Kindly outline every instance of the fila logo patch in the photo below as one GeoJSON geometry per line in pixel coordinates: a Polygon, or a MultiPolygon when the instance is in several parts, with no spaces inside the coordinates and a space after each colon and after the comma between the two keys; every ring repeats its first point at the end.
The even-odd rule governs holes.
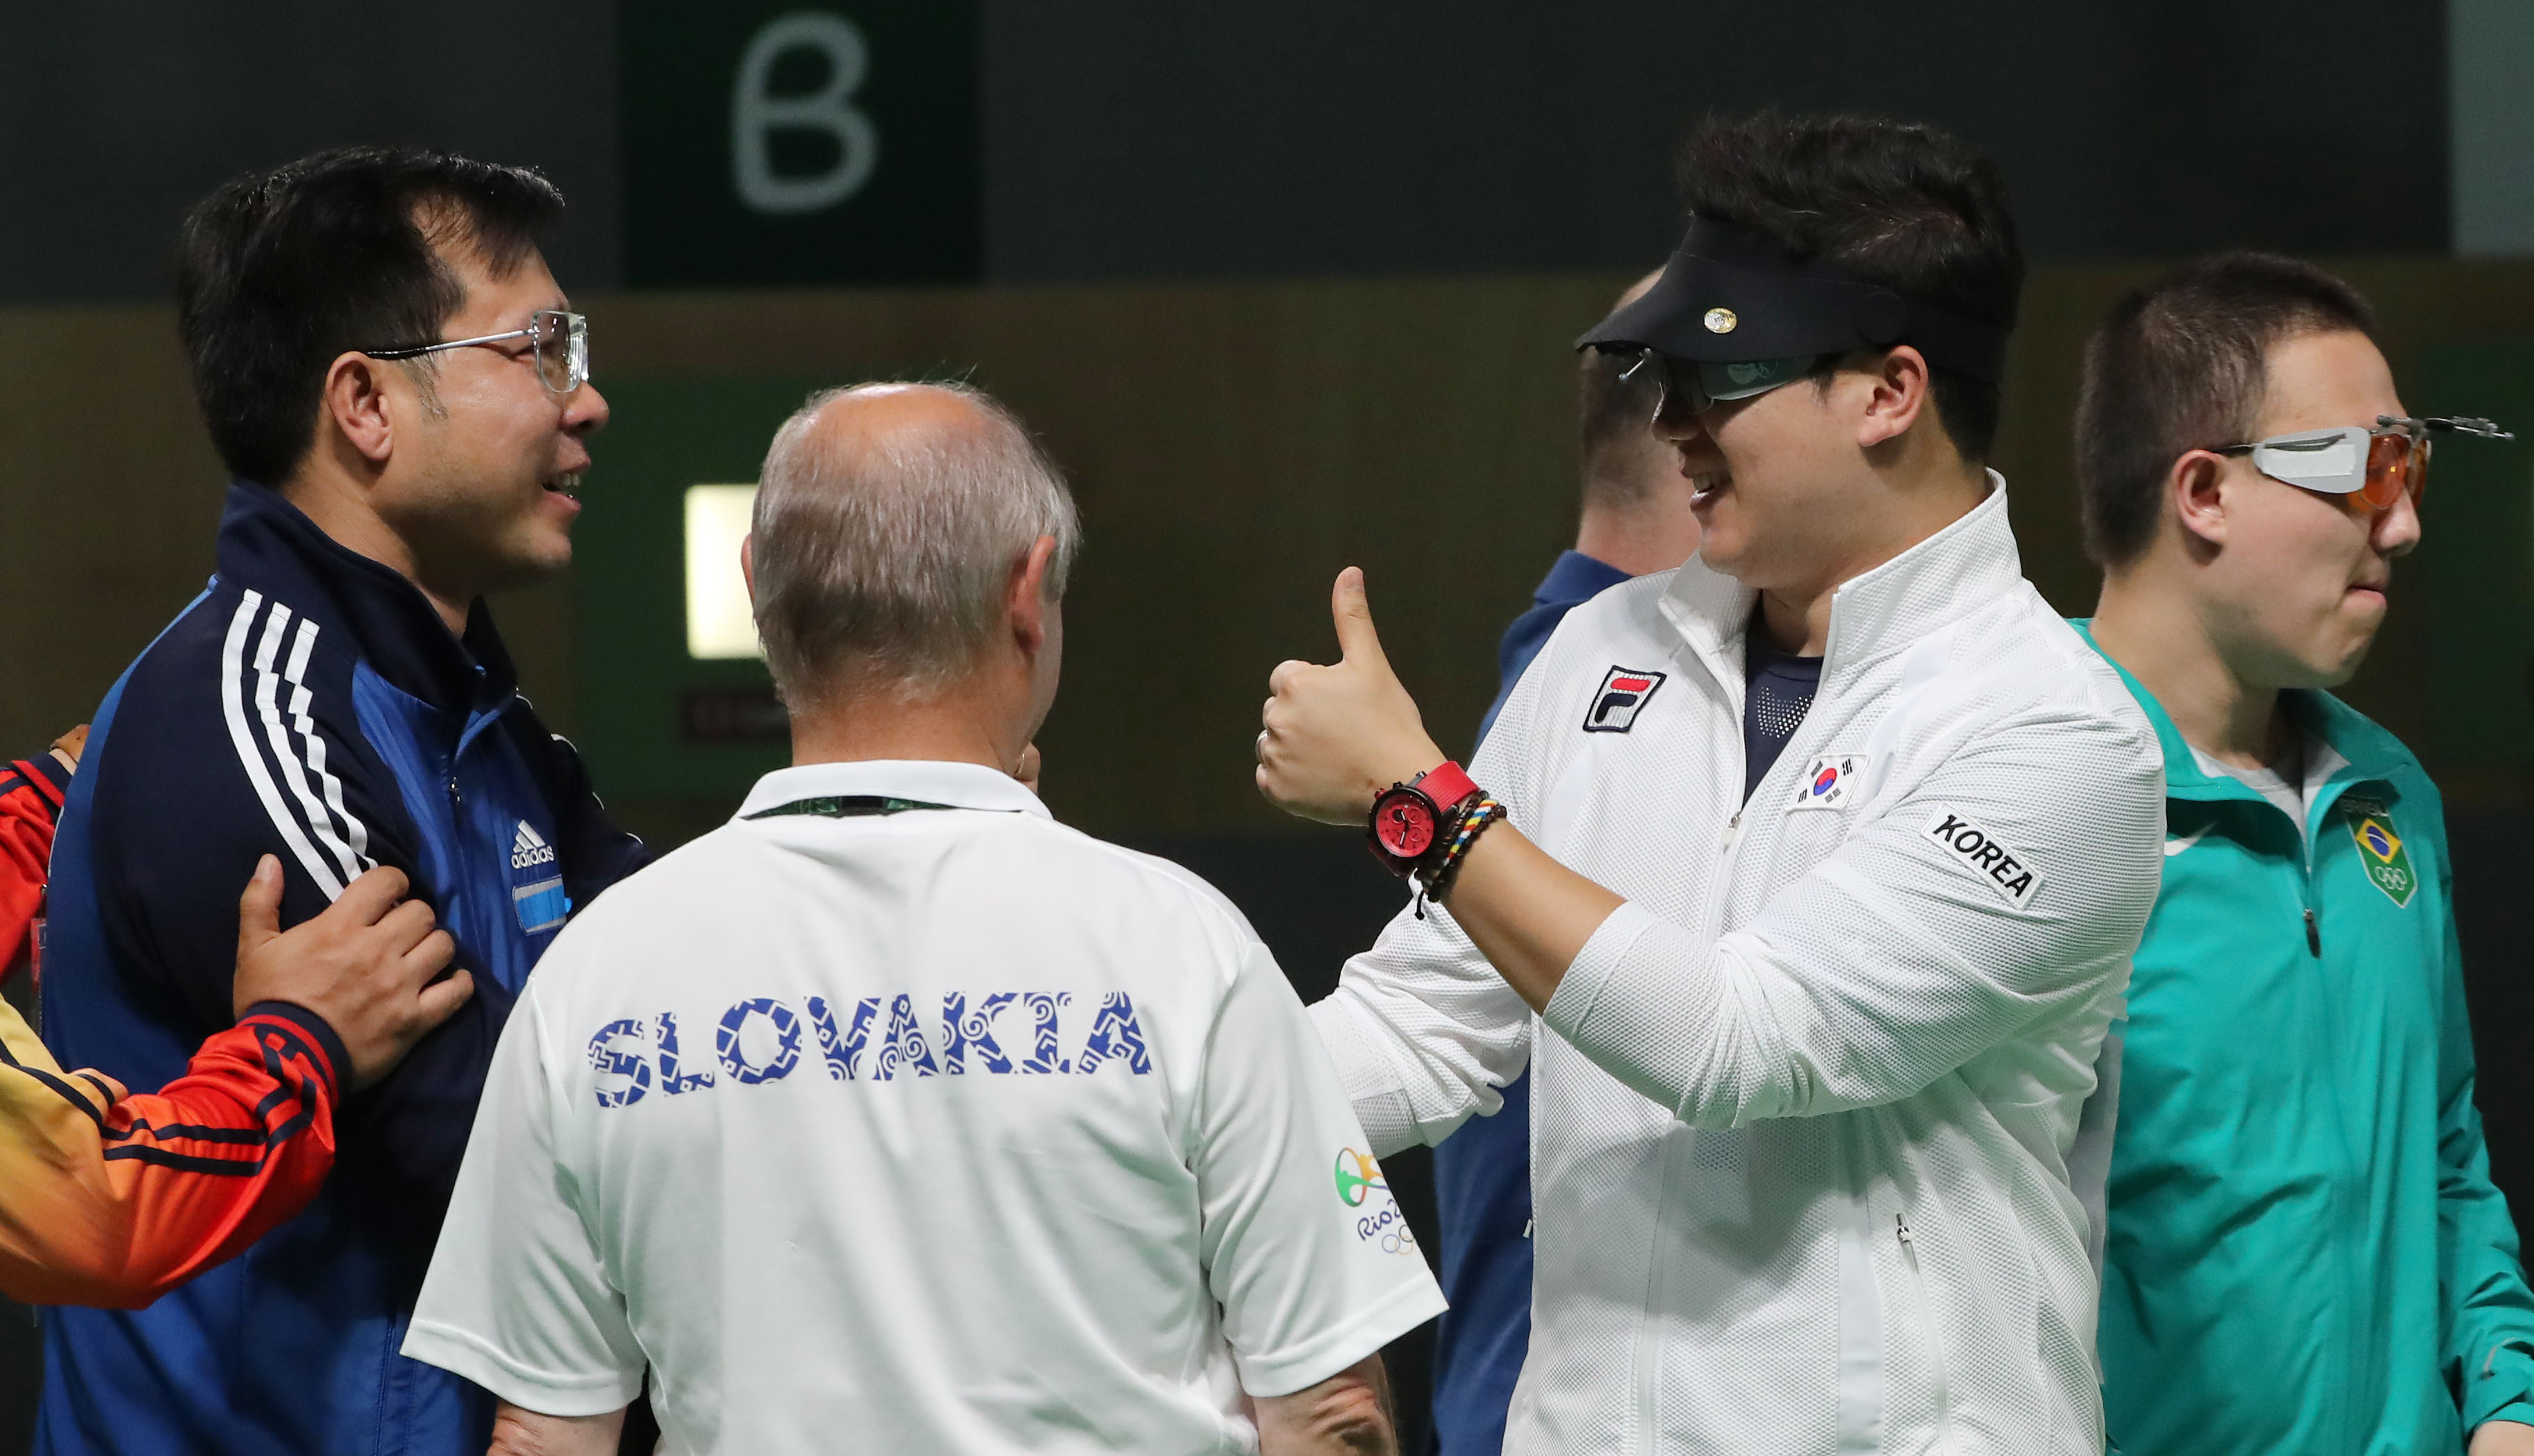
{"type": "Polygon", "coordinates": [[[1940,809],[1925,833],[1960,863],[1990,883],[2004,899],[2019,909],[2027,907],[2042,880],[2040,875],[2005,847],[1993,835],[1951,809],[1940,809]]]}
{"type": "Polygon", "coordinates": [[[517,822],[512,854],[512,865],[514,870],[524,870],[538,865],[554,863],[555,852],[524,819],[517,822]]]}
{"type": "Polygon", "coordinates": [[[1596,694],[1584,726],[1586,732],[1628,732],[1635,718],[1667,677],[1662,672],[1643,671],[1614,666],[1609,670],[1596,694]]]}
{"type": "Polygon", "coordinates": [[[1840,754],[1812,758],[1799,784],[1790,810],[1825,810],[1840,808],[1855,791],[1855,784],[1869,760],[1864,755],[1840,754]]]}

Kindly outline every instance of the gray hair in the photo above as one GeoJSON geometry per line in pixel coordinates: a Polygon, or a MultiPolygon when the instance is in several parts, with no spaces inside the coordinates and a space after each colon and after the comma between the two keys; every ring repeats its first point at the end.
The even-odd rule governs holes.
{"type": "Polygon", "coordinates": [[[795,711],[857,686],[919,692],[938,687],[977,664],[1001,624],[1012,572],[1042,536],[1056,542],[1045,579],[1047,600],[1059,599],[1081,536],[1075,506],[1059,473],[1015,416],[983,390],[944,381],[921,386],[957,394],[977,409],[976,429],[911,429],[841,450],[822,448],[815,422],[827,404],[876,384],[840,388],[814,394],[777,432],[764,462],[752,519],[754,618],[779,695],[795,711]]]}

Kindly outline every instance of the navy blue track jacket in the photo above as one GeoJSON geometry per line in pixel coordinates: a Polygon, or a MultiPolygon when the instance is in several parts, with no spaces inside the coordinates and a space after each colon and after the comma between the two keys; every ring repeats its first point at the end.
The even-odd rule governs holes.
{"type": "Polygon", "coordinates": [[[476,993],[385,1079],[341,1105],[336,1171],[308,1212],[142,1312],[61,1308],[48,1314],[36,1451],[47,1456],[295,1453],[299,1456],[479,1456],[489,1441],[491,1398],[454,1376],[397,1354],[470,1128],[485,1070],[524,978],[573,909],[648,860],[647,850],[606,819],[573,748],[541,727],[480,602],[460,641],[410,582],[335,543],[273,490],[243,482],[229,487],[212,582],[129,668],[100,708],[55,842],[44,986],[44,1039],[66,1064],[97,1067],[135,1087],[167,1083],[207,1036],[229,1027],[239,896],[261,854],[276,853],[286,874],[282,923],[305,921],[371,865],[400,867],[453,937],[476,993]]]}

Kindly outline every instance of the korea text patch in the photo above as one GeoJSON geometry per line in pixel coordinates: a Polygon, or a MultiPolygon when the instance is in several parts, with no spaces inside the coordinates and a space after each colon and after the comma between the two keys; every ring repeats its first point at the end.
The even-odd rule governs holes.
{"type": "Polygon", "coordinates": [[[1938,808],[1928,821],[1925,835],[1961,865],[1990,884],[2009,903],[2019,909],[2027,908],[2043,880],[2038,870],[1958,810],[1938,808]]]}

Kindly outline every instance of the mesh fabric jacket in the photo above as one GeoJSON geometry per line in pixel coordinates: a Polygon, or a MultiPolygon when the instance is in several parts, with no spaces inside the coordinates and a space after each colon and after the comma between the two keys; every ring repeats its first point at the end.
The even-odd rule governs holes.
{"type": "Polygon", "coordinates": [[[2070,1175],[2071,1150],[2160,870],[2163,777],[2154,735],[2115,675],[2021,578],[2002,484],[1953,525],[1837,591],[1819,696],[1776,765],[1743,803],[1741,638],[1753,594],[1699,563],[1611,589],[1571,613],[1512,698],[1472,770],[1548,853],[1629,899],[1589,940],[1538,1021],[1443,913],[1402,914],[1313,1012],[1378,1152],[1442,1139],[1533,1062],[1536,1261],[1533,1345],[1513,1406],[1507,1452],[1904,1451],[2094,1456],[2103,1449],[2088,1220],[2070,1175]]]}

